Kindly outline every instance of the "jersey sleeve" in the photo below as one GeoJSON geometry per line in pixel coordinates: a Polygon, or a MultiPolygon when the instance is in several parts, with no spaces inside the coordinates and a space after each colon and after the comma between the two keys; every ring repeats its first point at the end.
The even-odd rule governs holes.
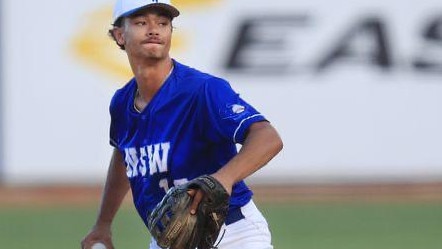
{"type": "Polygon", "coordinates": [[[109,112],[111,120],[109,132],[109,144],[116,148],[118,148],[118,134],[117,115],[117,108],[116,99],[115,95],[114,95],[109,106],[109,112]]]}
{"type": "Polygon", "coordinates": [[[109,137],[109,141],[110,145],[118,149],[119,147],[119,142],[120,138],[119,137],[120,130],[119,121],[120,123],[119,118],[121,106],[118,95],[119,91],[117,91],[113,97],[110,103],[109,108],[110,117],[111,121],[110,124],[109,137]]]}
{"type": "Polygon", "coordinates": [[[204,129],[206,137],[215,142],[229,140],[233,142],[242,144],[245,138],[245,135],[249,126],[255,122],[266,120],[264,116],[260,113],[252,106],[242,99],[231,87],[227,81],[217,78],[212,78],[206,82],[203,99],[204,98],[206,122],[204,125],[204,129]]]}
{"type": "Polygon", "coordinates": [[[110,145],[120,150],[122,140],[124,139],[125,134],[125,127],[127,127],[127,119],[125,114],[127,111],[127,102],[130,97],[132,92],[133,92],[136,85],[134,78],[133,78],[128,82],[121,88],[116,91],[111,100],[109,107],[110,116],[111,120],[109,134],[110,135],[109,140],[110,145]]]}

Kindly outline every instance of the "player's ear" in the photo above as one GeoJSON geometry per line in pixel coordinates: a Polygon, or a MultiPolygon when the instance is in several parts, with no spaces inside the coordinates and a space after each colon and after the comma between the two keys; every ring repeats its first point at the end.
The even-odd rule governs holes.
{"type": "Polygon", "coordinates": [[[111,31],[113,32],[113,36],[117,44],[121,46],[124,46],[125,40],[123,34],[123,29],[120,27],[116,27],[111,31]]]}

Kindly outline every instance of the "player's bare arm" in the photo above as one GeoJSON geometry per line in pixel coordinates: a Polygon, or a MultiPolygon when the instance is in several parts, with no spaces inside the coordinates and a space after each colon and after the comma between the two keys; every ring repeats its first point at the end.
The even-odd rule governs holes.
{"type": "Polygon", "coordinates": [[[252,124],[249,128],[247,136],[238,154],[234,157],[223,167],[217,172],[213,176],[220,181],[230,194],[233,185],[237,182],[244,179],[258,170],[265,165],[278,153],[282,150],[283,144],[281,139],[277,132],[269,122],[263,121],[252,124]]]}
{"type": "Polygon", "coordinates": [[[94,243],[101,242],[105,244],[107,248],[111,249],[114,248],[111,239],[111,224],[122,202],[130,187],[126,174],[125,164],[121,154],[117,149],[114,149],[110,164],[104,189],[101,203],[96,222],[94,226],[86,237],[82,240],[81,244],[83,249],[90,249],[94,243]]]}

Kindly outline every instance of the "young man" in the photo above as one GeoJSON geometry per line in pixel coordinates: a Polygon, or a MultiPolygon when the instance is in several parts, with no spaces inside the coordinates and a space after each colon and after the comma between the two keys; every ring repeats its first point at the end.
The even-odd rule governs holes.
{"type": "MultiPolygon", "coordinates": [[[[181,64],[169,57],[172,33],[172,19],[179,15],[179,11],[166,0],[117,0],[114,12],[114,28],[109,32],[121,49],[125,50],[135,77],[115,93],[110,105],[111,120],[110,135],[110,142],[114,149],[108,172],[101,205],[95,225],[81,243],[83,249],[89,249],[96,242],[103,242],[108,249],[113,248],[111,237],[111,223],[126,193],[131,189],[135,206],[142,220],[146,223],[147,215],[162,198],[170,187],[184,183],[201,175],[210,174],[222,184],[231,196],[228,216],[220,234],[225,233],[218,247],[222,249],[251,248],[256,249],[272,249],[270,233],[265,220],[251,199],[252,193],[242,180],[270,161],[282,148],[282,142],[277,132],[261,114],[237,95],[225,80],[201,72],[181,64]],[[242,144],[240,151],[236,151],[236,143],[242,144]]],[[[159,249],[153,239],[149,249],[159,249]]],[[[198,200],[192,204],[193,209],[197,208],[198,200]]],[[[200,193],[193,193],[196,198],[200,193]]]]}

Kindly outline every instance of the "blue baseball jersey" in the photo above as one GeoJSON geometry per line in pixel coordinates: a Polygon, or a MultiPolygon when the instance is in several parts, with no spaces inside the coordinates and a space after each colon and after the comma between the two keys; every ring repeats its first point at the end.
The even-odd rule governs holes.
{"type": "MultiPolygon", "coordinates": [[[[137,89],[135,77],[122,88],[116,91],[110,105],[111,122],[110,133],[110,143],[121,152],[125,160],[127,176],[130,182],[135,206],[139,214],[145,223],[148,214],[164,196],[168,189],[175,185],[179,185],[204,174],[213,174],[237,154],[236,143],[242,143],[245,138],[247,129],[252,123],[265,120],[264,116],[240,97],[225,80],[213,76],[181,64],[173,60],[174,69],[144,110],[138,112],[134,107],[134,100],[137,89]]],[[[230,211],[239,208],[251,200],[252,192],[242,180],[233,186],[230,202],[230,211]]]]}

